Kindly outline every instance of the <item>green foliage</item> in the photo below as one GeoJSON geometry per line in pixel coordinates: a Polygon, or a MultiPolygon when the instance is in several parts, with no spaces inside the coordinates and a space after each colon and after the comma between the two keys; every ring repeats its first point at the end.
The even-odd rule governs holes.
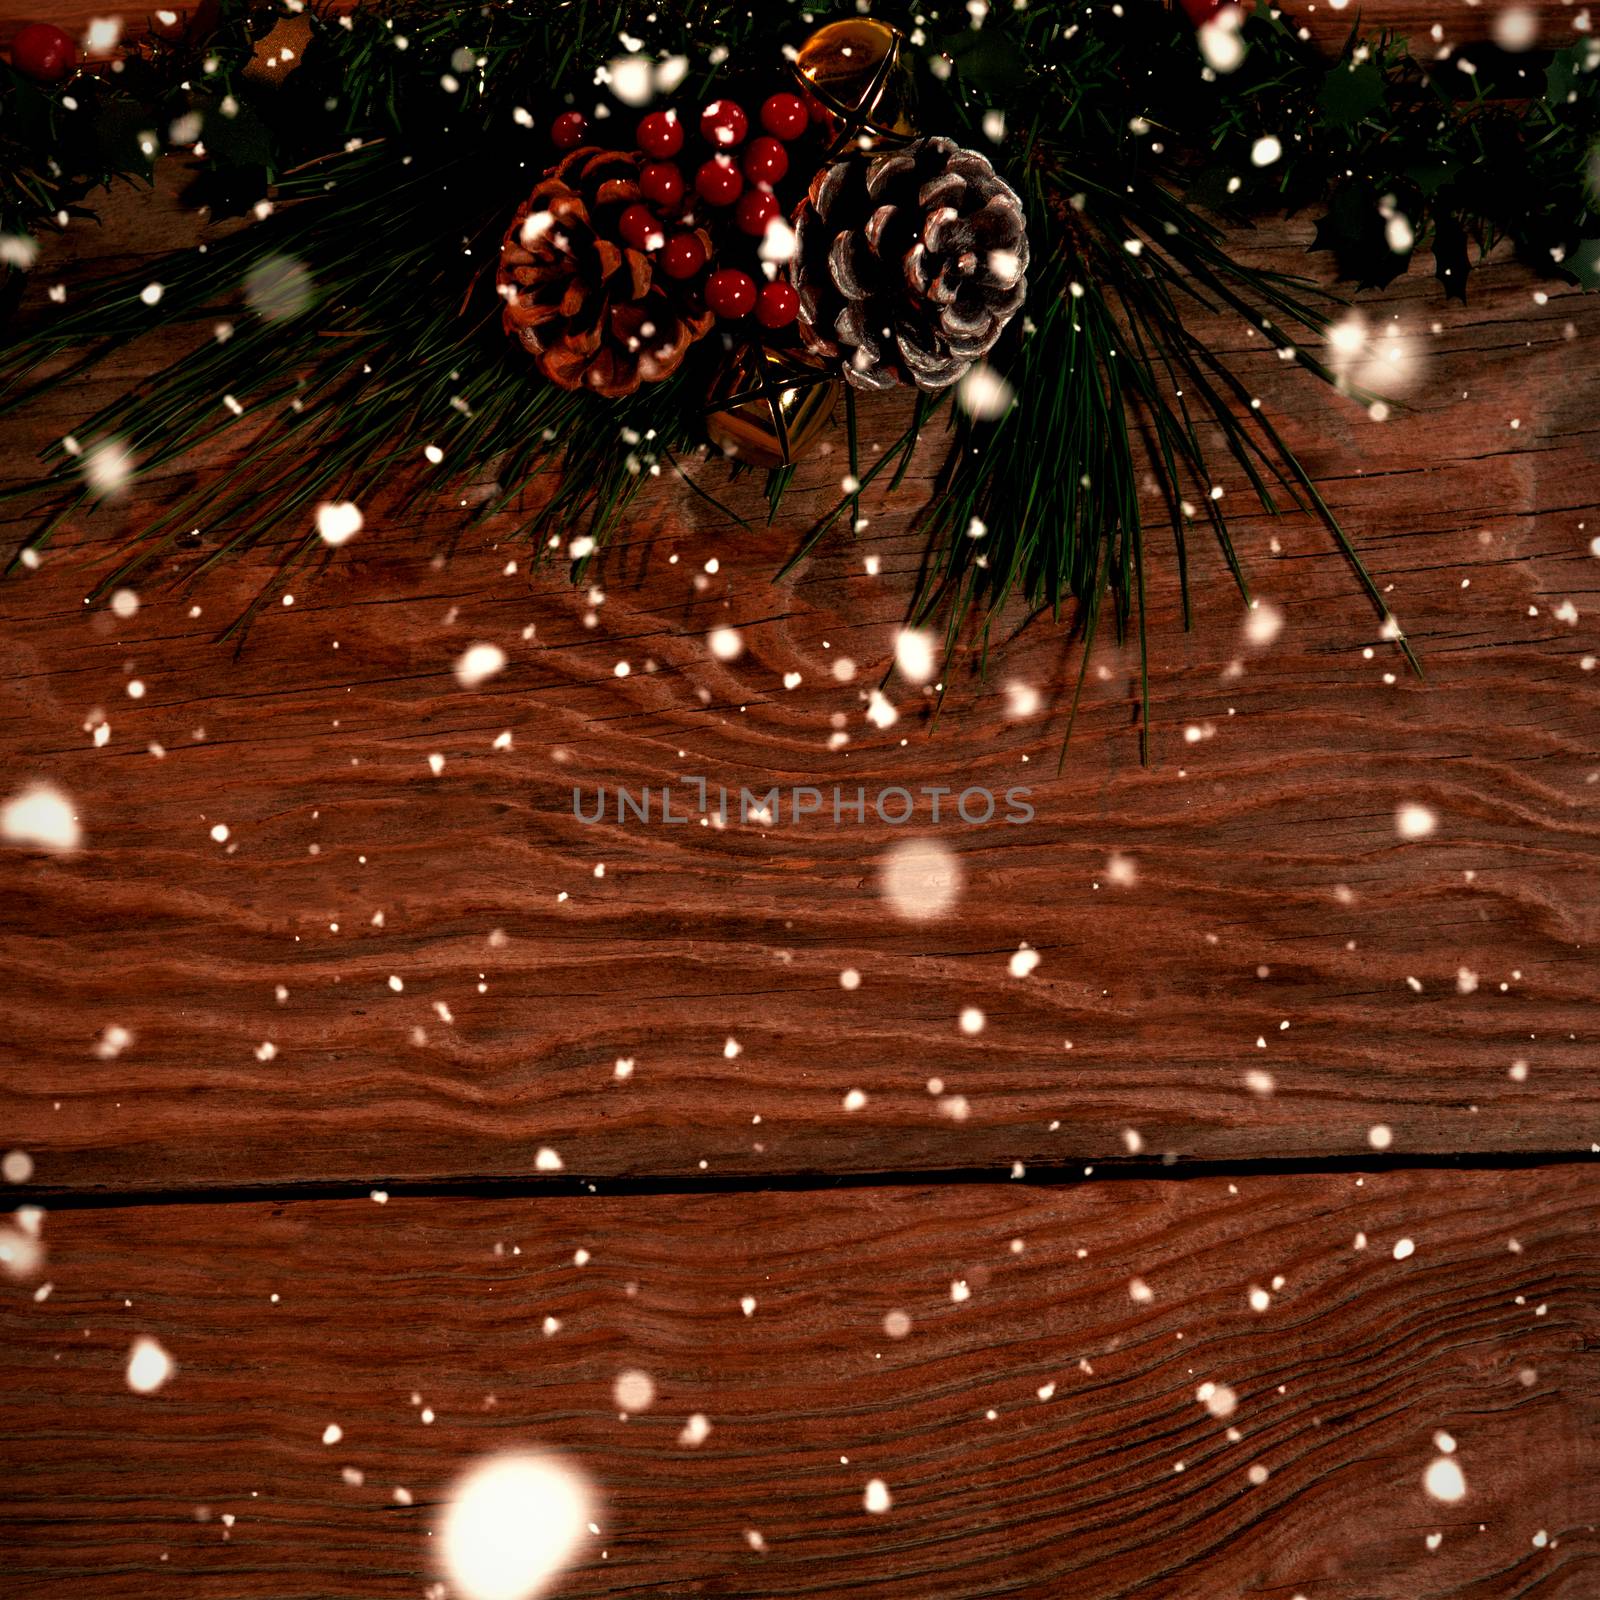
{"type": "Polygon", "coordinates": [[[1214,154],[1187,191],[1192,198],[1214,204],[1224,182],[1244,174],[1225,213],[1279,203],[1290,209],[1319,208],[1315,247],[1333,252],[1340,275],[1363,287],[1380,287],[1408,268],[1412,250],[1394,248],[1385,223],[1398,214],[1417,249],[1431,248],[1447,293],[1464,299],[1472,258],[1505,238],[1536,272],[1574,279],[1570,259],[1585,238],[1600,235],[1594,164],[1600,125],[1600,42],[1585,40],[1548,58],[1474,45],[1438,61],[1412,55],[1405,40],[1348,38],[1338,60],[1329,64],[1305,47],[1288,19],[1260,8],[1244,30],[1250,50],[1241,69],[1214,86],[1210,102],[1171,122],[1192,148],[1206,142],[1214,154]],[[1282,139],[1284,158],[1251,178],[1250,145],[1263,133],[1282,139]]]}
{"type": "Polygon", "coordinates": [[[1377,62],[1369,58],[1359,62],[1342,60],[1327,70],[1317,96],[1316,105],[1324,124],[1330,129],[1346,132],[1359,126],[1362,121],[1377,116],[1385,109],[1386,83],[1384,72],[1377,62]]]}
{"type": "MultiPolygon", "coordinates": [[[[0,102],[0,230],[36,230],[114,177],[141,179],[175,124],[206,151],[191,158],[194,198],[220,216],[271,208],[214,243],[101,287],[0,355],[0,406],[66,378],[159,323],[228,321],[232,328],[83,422],[81,439],[119,438],[145,469],[238,425],[247,439],[230,472],[163,512],[109,585],[148,565],[198,526],[211,562],[274,530],[295,530],[284,573],[325,554],[311,523],[319,500],[406,501],[492,480],[478,516],[509,512],[540,548],[583,527],[602,545],[650,474],[689,472],[709,379],[727,347],[713,334],[673,378],[616,403],[542,384],[500,332],[492,269],[507,217],[552,155],[545,127],[564,105],[614,113],[592,127],[625,143],[636,112],[607,97],[596,71],[628,49],[688,58],[680,104],[719,90],[753,101],[787,82],[782,53],[819,22],[793,0],[498,0],[454,6],[411,0],[312,14],[311,44],[279,83],[246,74],[257,41],[280,17],[271,6],[223,0],[218,31],[197,45],[150,45],[119,73],[46,90],[9,75],[0,102]],[[250,273],[304,268],[309,293],[290,316],[238,304],[250,273]],[[154,309],[138,296],[151,277],[165,288],[154,309]]],[[[942,414],[952,449],[933,505],[919,614],[987,625],[1010,600],[1057,614],[1072,601],[1083,630],[1140,628],[1146,547],[1138,484],[1152,469],[1167,501],[1174,552],[1186,585],[1191,532],[1203,523],[1245,591],[1221,504],[1211,493],[1219,449],[1266,506],[1298,502],[1321,514],[1381,613],[1383,603],[1302,469],[1232,371],[1190,331],[1193,306],[1232,311],[1317,375],[1329,301],[1305,283],[1241,266],[1223,230],[1264,209],[1320,207],[1317,240],[1358,283],[1384,283],[1427,247],[1448,293],[1464,293],[1474,254],[1504,236],[1542,270],[1593,282],[1600,243],[1593,150],[1600,132],[1600,48],[1482,62],[1476,75],[1411,56],[1401,41],[1350,39],[1332,64],[1264,5],[1242,23],[1243,61],[1232,74],[1204,72],[1192,28],[1153,0],[1038,0],[1020,9],[995,4],[978,27],[965,7],[879,14],[912,30],[920,124],[987,151],[1025,200],[1034,251],[1029,303],[992,357],[1017,402],[992,421],[922,401],[912,427],[859,476],[864,483],[903,471],[918,434],[942,414]],[[1259,167],[1251,153],[1270,134],[1283,154],[1259,167]]],[[[58,499],[37,540],[86,497],[73,459],[58,451],[44,489],[58,499]]],[[[857,505],[852,494],[807,532],[802,553],[857,505]]],[[[711,496],[702,466],[690,486],[711,496]]]]}

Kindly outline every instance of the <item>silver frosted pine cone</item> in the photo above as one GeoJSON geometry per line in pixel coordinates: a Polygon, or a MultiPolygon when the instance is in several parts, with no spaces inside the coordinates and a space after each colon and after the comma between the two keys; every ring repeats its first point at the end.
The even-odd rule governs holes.
{"type": "Polygon", "coordinates": [[[874,156],[848,155],[819,172],[797,214],[793,278],[800,297],[800,331],[815,354],[838,361],[842,376],[859,389],[881,389],[907,384],[932,392],[953,384],[990,349],[1025,299],[1029,250],[1021,201],[984,156],[943,137],[929,137],[874,156]]]}

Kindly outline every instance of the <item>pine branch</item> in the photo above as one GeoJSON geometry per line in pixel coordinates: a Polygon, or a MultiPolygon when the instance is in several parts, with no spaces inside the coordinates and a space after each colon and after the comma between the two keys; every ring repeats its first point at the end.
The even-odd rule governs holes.
{"type": "MultiPolygon", "coordinates": [[[[119,73],[45,90],[0,67],[0,231],[20,239],[111,181],[147,179],[153,154],[115,130],[198,128],[193,199],[238,222],[226,237],[98,286],[0,353],[0,412],[82,375],[155,328],[192,327],[195,346],[75,429],[78,450],[117,440],[141,471],[238,442],[226,470],[156,514],[105,587],[145,572],[199,528],[206,567],[267,538],[288,535],[281,579],[317,555],[314,510],[325,499],[407,506],[472,488],[476,520],[510,515],[537,555],[566,550],[576,577],[623,523],[643,484],[665,467],[722,510],[712,487],[685,471],[723,341],[704,338],[673,376],[617,403],[538,382],[502,335],[492,273],[509,212],[553,156],[544,124],[559,104],[606,112],[624,130],[639,113],[606,90],[607,63],[627,49],[682,61],[684,102],[726,92],[758,97],[788,83],[781,53],[813,25],[798,0],[757,7],[728,0],[500,0],[440,7],[431,0],[394,0],[344,15],[313,9],[311,44],[282,83],[264,86],[252,68],[262,17],[246,0],[224,0],[210,39],[140,45],[119,73]]],[[[1144,467],[1153,474],[1171,531],[1187,626],[1192,530],[1203,518],[1248,604],[1248,579],[1213,487],[1228,462],[1269,512],[1287,502],[1319,515],[1393,635],[1379,590],[1310,478],[1233,370],[1191,331],[1194,313],[1236,315],[1321,381],[1336,377],[1318,354],[1335,301],[1309,283],[1241,264],[1231,237],[1253,211],[1320,206],[1319,242],[1357,283],[1384,282],[1429,247],[1448,293],[1465,293],[1471,248],[1505,237],[1545,272],[1600,282],[1592,161],[1600,132],[1600,46],[1586,40],[1539,63],[1479,61],[1476,74],[1411,56],[1399,40],[1351,38],[1329,63],[1263,4],[1242,24],[1243,61],[1232,74],[1202,72],[1192,28],[1155,1],[1039,0],[943,24],[880,8],[910,31],[921,123],[989,152],[1025,202],[1033,259],[1028,305],[990,361],[1017,404],[988,420],[920,395],[911,425],[863,471],[853,401],[844,409],[851,488],[800,537],[787,571],[848,516],[854,526],[870,484],[901,481],[920,438],[941,419],[949,450],[922,523],[928,541],[911,615],[987,636],[1004,613],[1069,615],[1090,644],[1106,610],[1119,637],[1137,629],[1146,699],[1144,467]]],[[[66,443],[48,451],[44,480],[3,491],[45,506],[32,547],[95,496],[66,443]]],[[[768,478],[769,515],[777,515],[790,472],[768,478]]]]}

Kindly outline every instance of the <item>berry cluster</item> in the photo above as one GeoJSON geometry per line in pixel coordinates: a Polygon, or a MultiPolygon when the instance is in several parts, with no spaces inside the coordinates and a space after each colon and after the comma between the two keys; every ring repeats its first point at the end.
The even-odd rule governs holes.
{"type": "MultiPolygon", "coordinates": [[[[635,134],[644,159],[638,178],[643,200],[624,209],[616,225],[626,245],[651,255],[668,277],[682,281],[694,278],[711,266],[705,246],[693,230],[697,204],[730,216],[734,229],[751,240],[761,240],[783,210],[772,189],[789,172],[788,144],[807,132],[810,120],[806,104],[794,93],[775,93],[759,107],[760,134],[750,139],[750,120],[743,108],[727,98],[712,101],[701,110],[697,134],[708,151],[689,179],[684,123],[674,109],[654,111],[641,118],[635,134]]],[[[704,303],[715,315],[732,321],[753,313],[761,326],[773,331],[790,325],[798,315],[799,297],[788,282],[774,279],[759,286],[750,272],[724,266],[711,271],[703,284],[704,303]]],[[[588,135],[588,122],[580,112],[568,111],[557,117],[549,130],[553,144],[563,152],[583,145],[588,135]]]]}
{"type": "Polygon", "coordinates": [[[70,36],[54,24],[30,21],[19,28],[12,40],[10,55],[12,65],[19,71],[42,83],[54,83],[66,78],[76,67],[78,59],[77,47],[70,36]]]}

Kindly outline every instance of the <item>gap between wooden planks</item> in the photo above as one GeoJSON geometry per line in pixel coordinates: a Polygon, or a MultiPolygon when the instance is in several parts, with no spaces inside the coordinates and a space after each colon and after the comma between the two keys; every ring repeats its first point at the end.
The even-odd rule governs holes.
{"type": "Polygon", "coordinates": [[[1591,1224],[1600,1189],[1593,1173],[1398,1173],[1036,1188],[996,1185],[781,1195],[189,1205],[61,1211],[44,1220],[49,1297],[0,1296],[5,1393],[0,1511],[10,1596],[107,1600],[293,1600],[306,1594],[416,1597],[435,1576],[428,1535],[456,1473],[483,1454],[516,1447],[559,1450],[596,1482],[598,1534],[560,1595],[875,1595],[935,1600],[1044,1595],[1337,1600],[1578,1600],[1599,1588],[1600,1274],[1591,1224]],[[123,1372],[135,1337],[155,1337],[178,1366],[159,1394],[131,1394],[123,1372]],[[1455,1505],[1429,1499],[1421,1480],[1448,1433],[1468,1491],[1455,1505]],[[611,1390],[629,1368],[653,1380],[652,1408],[623,1420],[611,1390]],[[881,1477],[894,1503],[881,1517],[862,1507],[867,1480],[881,1477]],[[1199,1398],[1204,1384],[1226,1385],[1237,1409],[1219,1416],[1199,1398]],[[696,1412],[711,1424],[697,1449],[678,1437],[696,1412]],[[884,1331],[889,1312],[910,1319],[903,1339],[884,1331]]]}

